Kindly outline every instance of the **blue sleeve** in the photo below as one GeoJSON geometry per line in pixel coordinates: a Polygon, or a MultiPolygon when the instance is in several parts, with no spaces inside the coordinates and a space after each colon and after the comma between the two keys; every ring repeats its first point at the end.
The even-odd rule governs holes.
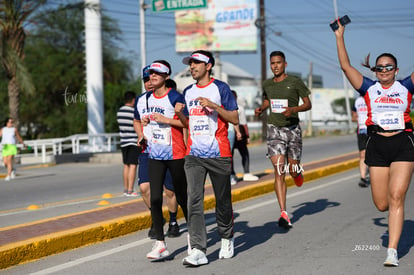
{"type": "Polygon", "coordinates": [[[402,80],[400,80],[401,84],[408,89],[411,94],[414,94],[414,83],[412,82],[411,75],[402,80]]]}
{"type": "Polygon", "coordinates": [[[224,82],[215,80],[215,84],[218,86],[221,98],[221,101],[223,106],[225,110],[231,111],[238,110],[238,107],[237,102],[232,92],[231,91],[229,86],[225,83],[224,82]]]}
{"type": "MultiPolygon", "coordinates": [[[[185,102],[185,106],[183,112],[188,118],[189,115],[188,108],[186,102],[185,102]]],[[[183,94],[184,102],[185,100],[185,97],[188,89],[189,89],[193,86],[191,85],[190,85],[184,89],[183,94]]]]}
{"type": "Polygon", "coordinates": [[[140,114],[139,114],[137,106],[139,101],[140,96],[137,96],[135,100],[134,109],[134,119],[136,120],[140,120],[140,114]]]}
{"type": "MultiPolygon", "coordinates": [[[[168,94],[168,95],[171,105],[175,107],[176,103],[180,103],[185,104],[185,101],[184,96],[175,90],[171,90],[168,94]]],[[[185,116],[188,116],[188,112],[187,108],[184,108],[183,112],[185,116]]]]}
{"type": "Polygon", "coordinates": [[[357,91],[361,96],[365,96],[366,93],[370,87],[376,83],[377,82],[370,79],[369,78],[363,77],[363,81],[362,85],[357,91]]]}

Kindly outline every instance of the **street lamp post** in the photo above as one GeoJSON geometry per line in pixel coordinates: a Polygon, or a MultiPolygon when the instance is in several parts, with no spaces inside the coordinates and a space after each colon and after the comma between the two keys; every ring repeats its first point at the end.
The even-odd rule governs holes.
{"type": "MultiPolygon", "coordinates": [[[[352,128],[352,123],[350,109],[349,96],[348,92],[347,81],[344,72],[342,72],[343,83],[344,87],[345,97],[346,110],[347,120],[348,125],[347,132],[350,132],[352,128]]],[[[333,0],[334,9],[335,15],[335,19],[339,18],[338,17],[338,11],[337,4],[336,0],[333,0]]]]}

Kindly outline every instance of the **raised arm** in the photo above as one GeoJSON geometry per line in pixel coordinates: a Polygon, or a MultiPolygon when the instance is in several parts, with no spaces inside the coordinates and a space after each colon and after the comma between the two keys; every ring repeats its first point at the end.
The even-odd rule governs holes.
{"type": "Polygon", "coordinates": [[[335,31],[337,48],[338,57],[341,68],[345,74],[345,75],[353,87],[358,90],[362,85],[363,79],[363,77],[361,73],[351,65],[347,51],[345,45],[344,39],[344,35],[345,27],[341,25],[339,21],[338,22],[339,28],[335,31]]]}

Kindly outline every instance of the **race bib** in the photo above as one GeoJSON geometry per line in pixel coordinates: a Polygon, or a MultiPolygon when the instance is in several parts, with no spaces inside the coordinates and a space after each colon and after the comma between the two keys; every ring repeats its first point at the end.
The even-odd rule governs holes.
{"type": "Polygon", "coordinates": [[[171,129],[169,128],[154,128],[152,131],[152,142],[155,144],[166,145],[170,145],[171,143],[171,129]]]}
{"type": "Polygon", "coordinates": [[[286,109],[284,108],[288,107],[288,100],[286,99],[271,99],[271,111],[274,113],[281,113],[285,111],[286,109]]]}
{"type": "Polygon", "coordinates": [[[191,133],[193,136],[206,135],[210,135],[211,131],[211,129],[209,121],[210,121],[208,117],[206,116],[200,116],[193,119],[190,119],[190,127],[191,133]]]}
{"type": "Polygon", "coordinates": [[[367,131],[366,121],[367,117],[365,116],[358,116],[358,128],[360,133],[366,133],[367,131]]]}
{"type": "Polygon", "coordinates": [[[377,118],[378,116],[378,125],[384,129],[385,130],[401,130],[405,129],[404,114],[403,112],[384,112],[382,113],[378,113],[377,118]]]}

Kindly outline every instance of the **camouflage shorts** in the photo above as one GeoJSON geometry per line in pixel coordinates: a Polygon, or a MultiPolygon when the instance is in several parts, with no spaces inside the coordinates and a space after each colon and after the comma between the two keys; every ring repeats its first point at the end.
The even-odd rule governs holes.
{"type": "Polygon", "coordinates": [[[295,160],[300,160],[302,152],[302,133],[301,129],[299,125],[288,127],[277,127],[268,123],[267,128],[267,136],[268,156],[271,157],[277,155],[283,155],[295,160]]]}

